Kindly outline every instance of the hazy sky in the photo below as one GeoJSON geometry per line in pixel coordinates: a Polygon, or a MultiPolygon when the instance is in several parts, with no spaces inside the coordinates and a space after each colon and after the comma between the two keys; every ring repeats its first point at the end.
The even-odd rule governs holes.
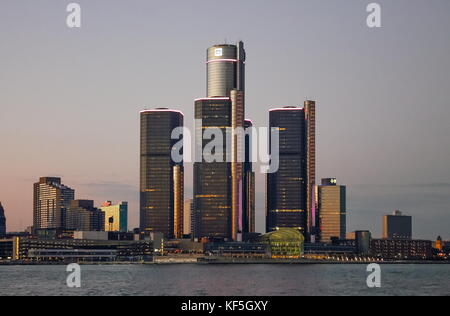
{"type": "MultiPolygon", "coordinates": [[[[414,231],[417,238],[450,237],[450,0],[409,0],[381,1],[383,29],[369,29],[366,24],[366,5],[373,1],[228,0],[153,1],[149,0],[77,0],[82,8],[82,29],[69,29],[66,25],[66,6],[72,1],[58,0],[0,0],[0,199],[5,207],[9,231],[20,230],[32,224],[32,184],[41,176],[62,176],[64,183],[76,189],[76,198],[94,199],[98,206],[103,200],[130,201],[130,228],[138,226],[139,144],[139,110],[148,107],[170,107],[182,110],[186,115],[187,126],[192,127],[194,98],[205,96],[206,69],[205,64],[206,48],[216,43],[245,40],[247,54],[247,116],[259,126],[267,126],[269,108],[279,105],[301,105],[306,97],[318,101],[318,177],[337,177],[339,182],[348,186],[348,230],[370,229],[377,237],[381,230],[381,216],[397,209],[414,216],[414,231]]],[[[262,232],[264,225],[264,178],[258,176],[258,229],[262,232]]],[[[192,194],[192,173],[188,165],[186,178],[187,196],[192,194]]]]}

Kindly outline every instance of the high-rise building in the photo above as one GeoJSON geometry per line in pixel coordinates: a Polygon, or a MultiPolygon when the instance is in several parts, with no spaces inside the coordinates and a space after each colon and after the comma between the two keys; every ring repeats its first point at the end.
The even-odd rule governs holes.
{"type": "Polygon", "coordinates": [[[94,207],[94,201],[90,200],[75,200],[71,202],[70,206],[66,212],[66,229],[76,231],[105,231],[105,213],[98,209],[94,207]]]}
{"type": "Polygon", "coordinates": [[[111,201],[106,201],[108,202],[104,202],[100,208],[105,214],[105,222],[104,226],[106,231],[111,232],[128,232],[128,202],[122,202],[118,204],[113,205],[111,201]]]}
{"type": "Polygon", "coordinates": [[[33,225],[34,230],[51,229],[63,229],[65,226],[65,212],[70,205],[71,201],[75,199],[75,191],[61,183],[61,178],[51,177],[44,177],[34,184],[33,225]]]}
{"type": "Polygon", "coordinates": [[[338,184],[335,178],[322,179],[322,184],[318,188],[318,202],[320,218],[321,236],[321,241],[325,243],[331,242],[333,238],[346,239],[346,187],[338,184]]]}
{"type": "Polygon", "coordinates": [[[316,186],[316,101],[307,100],[304,104],[305,111],[306,127],[307,149],[307,205],[308,227],[308,232],[312,243],[320,239],[319,219],[317,209],[316,186]]]}
{"type": "Polygon", "coordinates": [[[0,237],[2,237],[6,235],[6,221],[5,212],[1,202],[0,203],[0,237]]]}
{"type": "Polygon", "coordinates": [[[184,116],[181,112],[167,109],[157,109],[141,111],[141,163],[140,186],[140,227],[142,231],[148,232],[163,233],[167,239],[182,238],[183,232],[184,174],[183,161],[175,161],[172,157],[172,150],[179,140],[172,139],[172,133],[174,129],[183,127],[184,116]]]}
{"type": "Polygon", "coordinates": [[[412,240],[412,217],[403,215],[401,211],[397,210],[391,215],[387,215],[383,217],[383,239],[404,240],[412,240]]]}
{"type": "MultiPolygon", "coordinates": [[[[266,223],[268,232],[278,230],[282,228],[293,228],[297,229],[306,236],[307,230],[307,195],[308,191],[307,170],[307,133],[305,116],[305,112],[304,108],[290,107],[274,109],[270,111],[270,127],[278,129],[279,133],[279,167],[278,171],[267,175],[267,218],[266,223]]],[[[270,152],[273,152],[273,145],[271,141],[270,146],[270,152]]]]}
{"type": "Polygon", "coordinates": [[[194,205],[193,203],[193,199],[186,199],[184,203],[184,213],[183,218],[184,222],[183,229],[183,234],[187,236],[187,235],[191,235],[192,231],[193,231],[192,224],[193,209],[194,205]]]}
{"type": "MultiPolygon", "coordinates": [[[[255,174],[253,170],[252,155],[252,133],[248,132],[245,136],[245,152],[244,175],[243,186],[244,190],[243,199],[244,197],[243,206],[243,216],[242,221],[243,229],[243,233],[253,233],[256,231],[255,226],[255,174]]],[[[249,132],[252,127],[253,129],[253,124],[251,120],[245,120],[245,130],[249,132]]]]}
{"type": "Polygon", "coordinates": [[[246,55],[243,42],[240,42],[236,45],[215,45],[207,50],[207,98],[197,99],[195,103],[195,119],[201,124],[196,127],[196,146],[201,152],[201,157],[195,157],[197,162],[194,166],[194,239],[212,239],[238,240],[242,237],[242,223],[244,208],[244,153],[245,147],[244,135],[237,133],[238,130],[244,131],[245,119],[245,65],[246,55]],[[217,148],[213,155],[216,159],[203,156],[205,148],[210,143],[203,134],[212,134],[220,129],[222,139],[221,148],[217,148]],[[231,152],[227,152],[227,143],[231,143],[231,152]]]}

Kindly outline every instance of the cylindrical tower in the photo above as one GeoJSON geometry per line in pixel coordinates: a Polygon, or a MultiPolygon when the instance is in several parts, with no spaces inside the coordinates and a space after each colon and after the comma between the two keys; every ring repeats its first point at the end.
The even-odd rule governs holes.
{"type": "Polygon", "coordinates": [[[241,91],[245,91],[245,57],[244,43],[240,42],[236,45],[227,45],[229,44],[215,45],[207,50],[207,97],[229,97],[231,90],[235,89],[241,91]]]}

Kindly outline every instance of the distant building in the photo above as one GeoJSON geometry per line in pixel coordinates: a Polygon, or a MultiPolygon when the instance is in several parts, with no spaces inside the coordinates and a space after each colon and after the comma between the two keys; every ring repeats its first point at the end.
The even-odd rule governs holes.
{"type": "Polygon", "coordinates": [[[51,229],[63,229],[65,226],[65,213],[71,202],[75,197],[75,191],[61,183],[61,178],[51,177],[44,177],[34,184],[33,211],[33,226],[34,230],[51,229]]]}
{"type": "MultiPolygon", "coordinates": [[[[307,196],[308,192],[307,169],[307,125],[305,117],[305,109],[296,107],[284,107],[270,110],[270,128],[277,128],[279,131],[279,167],[278,172],[267,174],[267,210],[266,231],[270,232],[285,228],[291,228],[299,230],[305,236],[307,236],[308,227],[307,212],[307,196]]],[[[270,143],[270,151],[273,152],[273,147],[277,145],[270,143]]]]}
{"type": "Polygon", "coordinates": [[[183,229],[183,235],[191,235],[192,231],[193,231],[192,224],[193,209],[194,207],[193,203],[193,199],[186,199],[184,203],[184,213],[183,218],[184,222],[183,229]]]}
{"type": "Polygon", "coordinates": [[[433,245],[432,241],[418,240],[412,240],[400,239],[396,240],[392,239],[374,239],[371,243],[371,252],[372,256],[379,257],[384,259],[397,260],[419,260],[428,259],[432,258],[433,254],[433,245]]]}
{"type": "Polygon", "coordinates": [[[105,215],[102,211],[94,207],[94,201],[88,200],[74,200],[67,211],[66,220],[66,229],[76,231],[104,231],[105,215]]]}
{"type": "Polygon", "coordinates": [[[337,185],[337,180],[334,178],[322,179],[322,184],[318,188],[318,201],[321,232],[321,241],[325,243],[331,242],[332,238],[345,239],[346,237],[346,187],[341,185],[337,185]]]}
{"type": "Polygon", "coordinates": [[[371,232],[367,231],[356,231],[355,234],[355,238],[356,250],[359,255],[370,255],[372,237],[371,232]]]}
{"type": "Polygon", "coordinates": [[[183,161],[174,161],[172,157],[172,150],[179,140],[172,138],[172,132],[177,128],[183,128],[184,116],[180,111],[159,108],[154,110],[145,110],[140,113],[141,121],[141,132],[140,203],[140,227],[142,232],[159,232],[169,239],[182,237],[183,231],[184,176],[184,170],[183,161]]]}
{"type": "Polygon", "coordinates": [[[57,240],[41,239],[21,237],[15,237],[8,240],[0,240],[0,259],[13,260],[19,260],[25,262],[64,262],[68,263],[75,262],[113,262],[148,261],[152,261],[153,255],[153,245],[151,241],[120,241],[98,240],[87,240],[71,239],[57,240]]]}
{"type": "Polygon", "coordinates": [[[404,240],[412,240],[412,216],[405,216],[399,211],[395,211],[393,215],[387,215],[383,217],[383,239],[404,240]]]}
{"type": "Polygon", "coordinates": [[[2,237],[6,235],[6,221],[5,212],[1,202],[0,203],[0,237],[2,237]]]}
{"type": "Polygon", "coordinates": [[[106,201],[108,202],[103,203],[100,209],[104,212],[105,216],[105,224],[104,222],[105,231],[122,232],[128,232],[128,202],[122,202],[118,204],[113,205],[111,201],[106,201]]]}

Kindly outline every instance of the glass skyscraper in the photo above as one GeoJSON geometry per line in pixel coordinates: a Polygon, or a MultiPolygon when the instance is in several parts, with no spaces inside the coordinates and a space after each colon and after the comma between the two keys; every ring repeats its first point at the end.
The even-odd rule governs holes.
{"type": "MultiPolygon", "coordinates": [[[[279,129],[279,170],[275,173],[267,174],[267,216],[266,223],[268,232],[274,231],[284,228],[294,228],[300,230],[306,237],[307,229],[307,194],[308,190],[307,171],[307,126],[305,118],[305,111],[303,108],[291,107],[287,107],[270,110],[270,127],[279,129]]],[[[272,142],[269,147],[272,153],[272,142]]]]}
{"type": "Polygon", "coordinates": [[[236,45],[223,44],[210,47],[207,51],[207,97],[195,100],[195,118],[198,122],[196,128],[196,145],[200,150],[201,160],[197,156],[194,171],[194,239],[212,239],[237,240],[241,238],[243,229],[244,195],[244,159],[239,159],[245,150],[244,139],[233,133],[237,128],[244,129],[245,115],[245,65],[246,55],[243,42],[240,42],[236,45]],[[204,140],[203,134],[215,131],[220,130],[222,137],[222,148],[217,148],[215,154],[219,159],[212,162],[204,157],[203,152],[211,140],[204,140]],[[227,143],[231,143],[231,151],[227,152],[227,143]]]}
{"type": "Polygon", "coordinates": [[[75,199],[75,191],[72,189],[62,184],[60,178],[52,177],[44,177],[34,184],[33,221],[33,226],[34,230],[49,229],[65,229],[65,218],[66,210],[69,208],[71,201],[75,199]]]}
{"type": "Polygon", "coordinates": [[[173,130],[179,127],[183,127],[184,115],[180,112],[167,109],[157,109],[141,111],[141,157],[140,180],[140,227],[143,232],[162,232],[167,239],[182,238],[183,232],[184,175],[183,161],[177,162],[172,159],[172,149],[180,141],[171,139],[173,130]]]}

